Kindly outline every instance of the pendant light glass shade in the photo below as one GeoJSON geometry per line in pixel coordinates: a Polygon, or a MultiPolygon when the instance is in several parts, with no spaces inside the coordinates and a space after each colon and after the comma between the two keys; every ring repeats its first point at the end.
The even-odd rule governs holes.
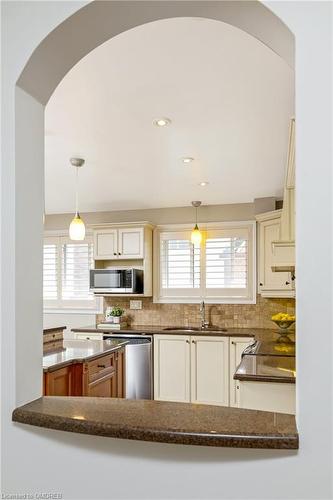
{"type": "Polygon", "coordinates": [[[202,235],[199,229],[197,223],[192,231],[191,236],[191,241],[193,245],[200,245],[202,240],[202,235]]]}
{"type": "Polygon", "coordinates": [[[79,214],[78,209],[78,169],[84,164],[84,160],[80,158],[71,158],[70,161],[73,166],[76,167],[76,209],[74,218],[73,218],[69,227],[69,235],[70,239],[76,241],[80,241],[84,240],[85,236],[85,225],[79,214]]]}
{"type": "Polygon", "coordinates": [[[84,240],[85,236],[85,225],[83,221],[78,213],[76,213],[69,227],[69,236],[71,240],[80,241],[80,240],[84,240]]]}
{"type": "Polygon", "coordinates": [[[192,244],[198,246],[201,244],[202,238],[202,234],[199,229],[197,222],[197,210],[199,206],[200,208],[201,202],[202,201],[193,201],[192,204],[193,208],[194,206],[196,210],[196,222],[194,227],[191,233],[191,240],[192,244]]]}

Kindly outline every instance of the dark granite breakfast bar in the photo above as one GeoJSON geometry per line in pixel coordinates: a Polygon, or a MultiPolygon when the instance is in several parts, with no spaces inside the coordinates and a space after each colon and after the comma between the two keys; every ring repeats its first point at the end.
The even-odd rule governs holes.
{"type": "Polygon", "coordinates": [[[216,406],[144,400],[128,400],[112,398],[70,397],[42,397],[14,410],[12,418],[14,422],[70,432],[117,438],[179,444],[242,448],[281,449],[298,449],[298,435],[294,416],[284,414],[216,406]]]}

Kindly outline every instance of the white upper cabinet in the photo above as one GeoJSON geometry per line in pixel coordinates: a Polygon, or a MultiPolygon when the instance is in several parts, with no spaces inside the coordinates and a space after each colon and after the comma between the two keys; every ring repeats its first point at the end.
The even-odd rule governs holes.
{"type": "Polygon", "coordinates": [[[193,336],[191,339],[191,402],[196,403],[218,405],[228,406],[229,402],[229,343],[228,338],[222,337],[193,336]]]}
{"type": "Polygon", "coordinates": [[[272,297],[279,298],[295,296],[294,285],[291,272],[273,272],[272,267],[274,259],[274,251],[272,243],[280,238],[280,228],[281,210],[263,213],[256,216],[259,232],[258,259],[258,290],[261,295],[265,297],[272,297]]]}
{"type": "Polygon", "coordinates": [[[234,337],[230,339],[230,361],[229,365],[230,373],[230,398],[229,402],[231,407],[239,407],[240,403],[239,398],[239,386],[238,381],[234,380],[233,377],[235,373],[237,368],[241,361],[241,357],[244,350],[247,346],[253,342],[253,338],[250,339],[245,337],[234,337]]]}
{"type": "MultiPolygon", "coordinates": [[[[145,256],[145,227],[141,226],[113,226],[108,227],[94,228],[94,260],[108,260],[131,259],[143,259],[145,256]]],[[[147,228],[146,232],[150,230],[147,228]]]]}
{"type": "Polygon", "coordinates": [[[118,229],[103,229],[94,232],[94,259],[118,259],[118,229]]]}
{"type": "Polygon", "coordinates": [[[119,258],[124,259],[129,259],[144,258],[144,228],[120,228],[118,231],[118,242],[119,258]]]}

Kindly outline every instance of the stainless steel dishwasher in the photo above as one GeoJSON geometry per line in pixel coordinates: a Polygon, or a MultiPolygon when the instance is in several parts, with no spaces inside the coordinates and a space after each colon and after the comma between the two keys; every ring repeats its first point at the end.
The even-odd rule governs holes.
{"type": "Polygon", "coordinates": [[[103,339],[124,339],[129,342],[125,346],[125,399],[152,399],[152,336],[143,334],[121,334],[117,332],[105,334],[103,334],[103,339]]]}

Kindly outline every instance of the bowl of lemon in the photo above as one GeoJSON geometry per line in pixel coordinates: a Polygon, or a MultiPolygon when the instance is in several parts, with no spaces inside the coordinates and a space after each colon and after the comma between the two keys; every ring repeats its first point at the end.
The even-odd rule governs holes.
{"type": "Polygon", "coordinates": [[[278,340],[286,342],[290,341],[289,337],[288,336],[288,330],[290,326],[294,324],[296,320],[295,316],[287,313],[278,313],[274,315],[273,315],[271,319],[279,328],[278,334],[282,337],[278,340]]]}

